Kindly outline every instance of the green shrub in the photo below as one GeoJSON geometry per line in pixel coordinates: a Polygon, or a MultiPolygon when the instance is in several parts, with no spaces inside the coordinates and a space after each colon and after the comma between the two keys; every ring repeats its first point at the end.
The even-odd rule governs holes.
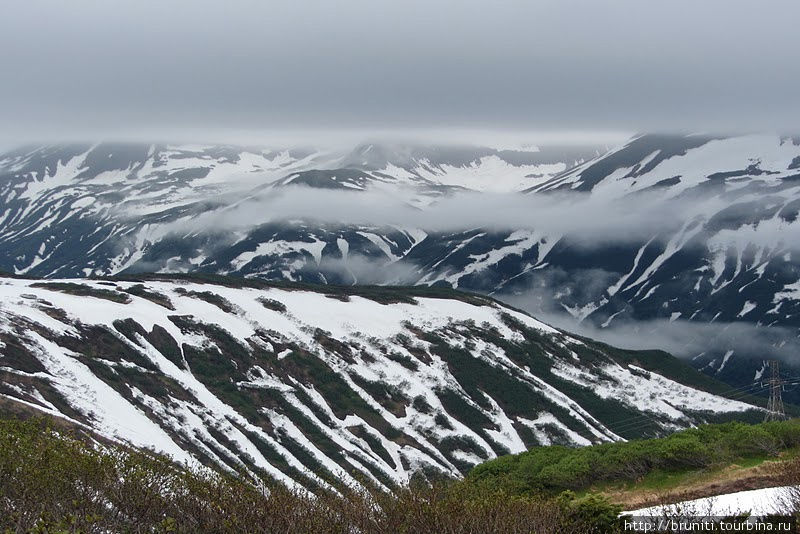
{"type": "Polygon", "coordinates": [[[537,495],[515,496],[504,491],[452,481],[415,483],[389,492],[368,488],[360,491],[343,488],[337,493],[323,491],[314,496],[240,476],[182,467],[161,456],[105,442],[99,446],[93,437],[43,419],[0,420],[0,532],[248,532],[340,534],[419,533],[553,533],[610,532],[609,505],[599,499],[565,500],[547,499],[537,495]]]}
{"type": "Polygon", "coordinates": [[[595,494],[590,494],[578,499],[572,491],[566,491],[558,496],[558,501],[565,514],[584,526],[586,532],[593,533],[623,532],[624,522],[620,517],[622,507],[611,503],[603,496],[595,494]]]}
{"type": "Polygon", "coordinates": [[[654,464],[669,469],[681,469],[689,467],[703,467],[709,464],[712,459],[710,452],[697,436],[687,433],[679,433],[652,443],[654,464]]]}
{"type": "Polygon", "coordinates": [[[287,312],[287,307],[282,303],[276,300],[264,297],[258,297],[256,300],[264,306],[265,308],[282,313],[287,312]]]}
{"type": "Polygon", "coordinates": [[[750,425],[735,423],[703,426],[660,439],[613,443],[576,449],[560,446],[540,447],[518,455],[508,455],[475,467],[466,481],[439,480],[428,484],[425,478],[391,492],[368,488],[358,491],[341,487],[338,493],[319,490],[315,497],[267,481],[177,465],[163,456],[106,442],[65,425],[44,419],[18,420],[0,420],[0,532],[190,532],[353,533],[375,534],[387,532],[422,533],[437,532],[535,533],[620,532],[619,507],[593,493],[578,497],[564,487],[582,489],[599,480],[633,480],[645,470],[667,469],[737,458],[744,454],[766,455],[775,443],[782,448],[800,445],[800,425],[795,421],[750,425]]]}
{"type": "Polygon", "coordinates": [[[125,289],[126,293],[146,299],[170,310],[175,310],[175,309],[170,299],[166,296],[156,292],[148,290],[143,284],[136,284],[125,289]]]}
{"type": "Polygon", "coordinates": [[[554,493],[570,489],[585,489],[601,481],[636,481],[653,470],[674,471],[706,467],[742,459],[776,455],[782,450],[800,445],[800,422],[794,420],[751,425],[736,422],[702,426],[676,433],[664,438],[608,443],[580,448],[557,446],[537,447],[516,455],[502,457],[476,466],[468,475],[468,481],[473,484],[502,489],[510,492],[523,494],[538,491],[554,493]]]}
{"type": "Polygon", "coordinates": [[[104,299],[123,304],[127,304],[131,300],[129,296],[118,291],[92,287],[88,285],[76,283],[58,282],[35,282],[29,287],[34,287],[41,288],[53,291],[57,291],[77,296],[86,296],[104,299]]]}

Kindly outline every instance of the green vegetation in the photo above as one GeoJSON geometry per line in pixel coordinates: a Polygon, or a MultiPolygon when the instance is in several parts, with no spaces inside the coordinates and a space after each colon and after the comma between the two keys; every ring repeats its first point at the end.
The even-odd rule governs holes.
{"type": "Polygon", "coordinates": [[[287,307],[282,303],[276,300],[264,297],[260,297],[256,300],[266,308],[281,313],[287,312],[287,307]]]}
{"type": "Polygon", "coordinates": [[[126,304],[130,302],[130,297],[127,295],[118,291],[92,287],[84,284],[74,283],[50,282],[39,282],[31,284],[31,287],[37,287],[49,290],[61,292],[77,296],[86,296],[104,299],[119,303],[126,304]]]}
{"type": "Polygon", "coordinates": [[[179,274],[139,274],[97,278],[103,280],[141,282],[153,280],[160,281],[181,281],[212,284],[226,287],[263,289],[276,288],[288,290],[300,290],[320,292],[333,298],[341,298],[355,296],[369,299],[383,304],[400,303],[415,304],[414,297],[457,299],[475,305],[491,305],[498,302],[489,297],[441,287],[413,286],[375,286],[367,285],[351,286],[323,285],[231,276],[202,273],[183,273],[179,274]]]}
{"type": "Polygon", "coordinates": [[[170,310],[176,310],[168,297],[159,293],[149,290],[142,284],[136,284],[125,289],[126,292],[132,295],[147,299],[161,306],[170,310]]]}
{"type": "Polygon", "coordinates": [[[504,456],[477,466],[468,474],[468,481],[473,484],[521,495],[539,492],[556,493],[566,490],[585,490],[599,483],[615,481],[639,481],[648,475],[662,476],[687,470],[703,469],[736,461],[776,456],[783,451],[800,446],[800,420],[753,424],[729,423],[702,426],[676,433],[664,438],[608,443],[581,448],[571,448],[560,446],[537,447],[521,454],[504,456]]]}
{"type": "Polygon", "coordinates": [[[87,436],[59,421],[40,419],[0,419],[0,530],[8,532],[245,532],[342,534],[356,532],[366,534],[397,533],[549,533],[618,532],[618,509],[595,495],[581,499],[567,493],[554,500],[536,496],[513,496],[503,491],[478,488],[460,482],[446,481],[429,484],[420,481],[390,493],[377,490],[343,490],[337,494],[322,491],[315,496],[240,476],[182,467],[159,455],[101,441],[99,445],[87,436]]]}
{"type": "Polygon", "coordinates": [[[226,313],[231,313],[235,311],[234,306],[226,299],[212,292],[204,291],[200,292],[196,291],[189,291],[179,287],[174,291],[177,293],[202,300],[216,306],[226,313]]]}
{"type": "Polygon", "coordinates": [[[299,377],[304,383],[313,385],[318,392],[325,398],[331,400],[331,408],[338,418],[343,418],[350,414],[355,414],[362,418],[374,428],[390,439],[399,439],[404,435],[401,431],[391,425],[373,408],[368,404],[352,389],[348,383],[323,361],[311,354],[301,351],[294,351],[282,360],[283,369],[292,376],[299,377]]]}

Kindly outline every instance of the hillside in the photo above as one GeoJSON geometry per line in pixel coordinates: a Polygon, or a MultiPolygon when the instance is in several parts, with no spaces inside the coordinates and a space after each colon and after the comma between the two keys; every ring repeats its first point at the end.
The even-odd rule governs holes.
{"type": "Polygon", "coordinates": [[[489,298],[439,289],[311,287],[229,278],[150,276],[137,279],[77,280],[36,280],[6,277],[0,283],[0,395],[88,426],[106,437],[167,453],[179,461],[214,464],[230,470],[245,470],[299,487],[323,487],[365,479],[384,486],[403,484],[417,471],[454,477],[485,460],[549,443],[584,445],[665,432],[708,421],[761,417],[761,412],[745,402],[717,395],[728,390],[664,353],[623,351],[564,333],[489,298]]]}
{"type": "Polygon", "coordinates": [[[747,490],[797,484],[797,468],[800,449],[800,419],[751,425],[734,423],[703,425],[660,438],[601,444],[583,448],[568,448],[556,446],[534,448],[520,454],[505,456],[476,466],[467,476],[467,481],[477,486],[502,490],[512,494],[557,494],[564,491],[573,491],[579,494],[598,493],[628,509],[672,503],[685,500],[747,490]]]}
{"type": "Polygon", "coordinates": [[[12,532],[199,532],[292,534],[296,533],[343,534],[383,534],[389,532],[427,533],[434,532],[505,534],[529,532],[579,534],[598,526],[609,527],[617,523],[618,509],[603,502],[549,499],[538,496],[509,498],[500,492],[481,492],[460,482],[446,481],[412,485],[392,492],[346,489],[312,495],[244,477],[176,465],[161,455],[113,444],[96,445],[96,437],[49,418],[0,420],[0,529],[12,532]]]}
{"type": "MultiPolygon", "coordinates": [[[[291,491],[279,484],[210,470],[177,465],[161,455],[120,445],[59,418],[30,417],[35,410],[15,402],[20,418],[0,419],[0,524],[0,528],[23,531],[44,530],[194,532],[312,532],[344,534],[356,530],[365,533],[446,531],[450,532],[523,533],[533,530],[544,533],[622,532],[619,503],[649,496],[651,504],[673,502],[692,496],[688,493],[661,491],[653,502],[652,479],[655,472],[627,485],[627,501],[622,501],[605,486],[592,485],[591,489],[611,496],[611,501],[597,493],[578,496],[568,491],[554,496],[551,490],[520,491],[520,485],[488,484],[487,473],[497,474],[496,461],[485,464],[463,481],[434,481],[432,485],[414,483],[387,493],[373,488],[311,494],[291,491]]],[[[667,472],[684,481],[699,474],[717,475],[720,471],[701,467],[682,468],[687,456],[669,458],[662,453],[682,449],[677,445],[694,436],[700,444],[711,434],[721,437],[710,459],[717,466],[726,462],[755,463],[767,453],[773,466],[769,483],[782,484],[797,482],[798,460],[785,462],[788,447],[797,446],[800,436],[796,422],[749,427],[745,425],[711,425],[663,439],[563,450],[545,446],[536,450],[540,456],[559,454],[558,469],[564,468],[564,460],[579,453],[587,456],[600,447],[607,454],[612,447],[617,453],[606,465],[622,458],[660,460],[667,472]]],[[[705,487],[697,496],[717,495],[726,491],[725,487],[705,487]]],[[[678,509],[650,512],[665,517],[681,517],[678,509]]],[[[791,510],[791,500],[775,509],[786,516],[791,510]]],[[[682,489],[677,483],[663,489],[682,489]]],[[[738,489],[748,480],[740,479],[738,489]]]]}
{"type": "Polygon", "coordinates": [[[382,222],[324,221],[296,224],[299,217],[289,208],[288,216],[260,217],[285,206],[284,196],[299,188],[328,194],[359,193],[378,188],[399,195],[411,205],[425,206],[453,192],[474,191],[516,192],[543,181],[599,153],[598,147],[544,147],[521,151],[469,146],[383,146],[368,143],[345,152],[303,147],[271,149],[266,147],[99,143],[25,147],[0,155],[0,198],[5,206],[0,214],[0,270],[36,276],[67,277],[116,274],[126,270],[212,270],[218,273],[286,272],[285,278],[324,282],[319,276],[304,275],[299,261],[309,264],[307,269],[319,272],[320,260],[350,254],[385,261],[405,255],[426,233],[419,228],[382,222]],[[219,221],[229,218],[246,224],[234,235],[219,229],[219,221]],[[260,220],[238,219],[236,209],[256,205],[260,220]],[[263,206],[275,204],[265,213],[263,206]],[[217,220],[211,225],[204,217],[217,220]]]}

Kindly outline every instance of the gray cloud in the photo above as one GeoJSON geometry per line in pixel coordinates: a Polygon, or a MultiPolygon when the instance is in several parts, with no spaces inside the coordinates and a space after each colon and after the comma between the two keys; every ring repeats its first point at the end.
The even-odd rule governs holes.
{"type": "Polygon", "coordinates": [[[664,350],[683,358],[691,358],[706,353],[718,354],[729,348],[733,349],[738,356],[762,359],[777,358],[793,365],[799,365],[800,340],[795,329],[780,327],[765,327],[746,322],[726,323],[701,323],[678,320],[671,322],[666,319],[661,319],[620,323],[604,329],[596,328],[586,323],[577,324],[563,317],[550,316],[550,319],[572,331],[615,346],[633,349],[657,349],[664,350]]]}
{"type": "Polygon", "coordinates": [[[364,0],[316,1],[193,0],[104,2],[93,0],[33,0],[6,4],[0,23],[2,128],[5,143],[50,138],[193,135],[234,130],[279,130],[286,128],[392,127],[477,127],[535,129],[603,129],[610,130],[795,128],[800,121],[797,91],[796,24],[800,13],[797,1],[689,0],[630,0],[562,2],[557,0],[484,2],[476,0],[377,2],[364,0]]]}
{"type": "MultiPolygon", "coordinates": [[[[269,222],[288,220],[311,220],[329,225],[394,226],[419,228],[431,232],[462,231],[475,228],[494,230],[532,230],[550,239],[568,235],[572,244],[589,248],[610,243],[635,243],[645,241],[656,235],[670,236],[690,221],[697,220],[699,224],[724,207],[729,214],[737,213],[737,206],[746,214],[752,214],[752,206],[732,204],[730,199],[708,198],[665,200],[659,192],[643,193],[614,200],[572,191],[566,194],[534,195],[480,193],[470,192],[451,194],[422,209],[412,207],[413,190],[405,198],[402,191],[393,188],[389,193],[376,189],[361,192],[300,187],[284,187],[238,202],[229,207],[201,214],[169,224],[166,230],[178,234],[205,233],[210,229],[242,230],[269,222]]],[[[714,238],[725,242],[738,241],[740,246],[749,242],[795,249],[800,241],[800,224],[788,225],[772,218],[754,225],[745,225],[735,230],[725,230],[714,238]]],[[[737,220],[747,220],[741,215],[737,220]]]]}
{"type": "Polygon", "coordinates": [[[371,258],[356,254],[350,254],[346,259],[326,258],[319,267],[320,272],[328,279],[332,274],[348,283],[367,285],[400,285],[407,284],[417,273],[417,267],[411,263],[389,263],[385,261],[371,258]]]}
{"type": "MultiPolygon", "coordinates": [[[[733,322],[709,323],[662,319],[615,321],[605,328],[598,327],[589,322],[581,322],[565,312],[554,298],[552,288],[540,287],[530,289],[515,295],[502,295],[502,300],[531,314],[553,326],[618,347],[642,350],[656,349],[663,350],[684,359],[694,358],[703,355],[721,355],[731,348],[739,358],[753,358],[759,360],[778,358],[794,366],[800,365],[800,337],[797,329],[774,326],[767,327],[745,322],[733,322]]],[[[591,270],[567,280],[561,280],[560,290],[587,292],[582,284],[593,284],[605,278],[603,271],[591,270]]],[[[548,278],[555,281],[559,278],[557,273],[548,278]]]]}

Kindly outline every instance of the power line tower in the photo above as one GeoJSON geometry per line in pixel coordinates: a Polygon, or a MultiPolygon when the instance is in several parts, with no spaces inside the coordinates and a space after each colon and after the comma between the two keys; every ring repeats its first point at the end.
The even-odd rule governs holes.
{"type": "Polygon", "coordinates": [[[781,379],[779,369],[779,360],[769,360],[768,362],[770,369],[770,379],[761,385],[769,386],[770,390],[770,394],[767,407],[767,412],[764,421],[771,421],[782,420],[786,418],[782,398],[782,392],[785,382],[781,379]]]}

